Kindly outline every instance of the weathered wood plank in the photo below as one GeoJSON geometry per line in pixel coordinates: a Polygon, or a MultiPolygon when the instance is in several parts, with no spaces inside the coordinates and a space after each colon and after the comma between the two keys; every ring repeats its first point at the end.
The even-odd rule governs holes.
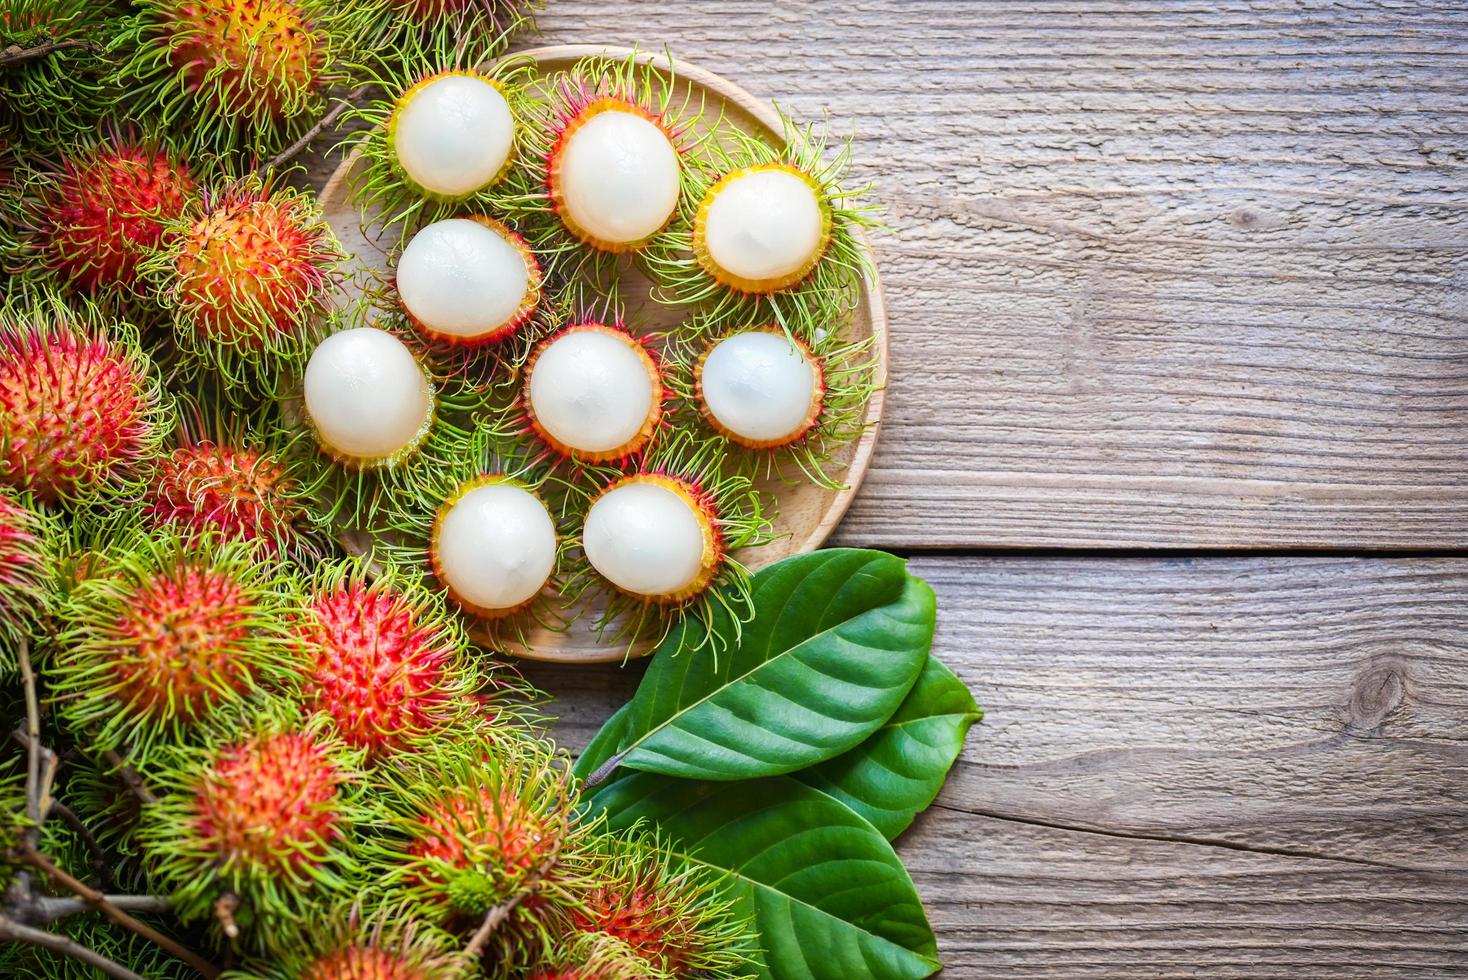
{"type": "Polygon", "coordinates": [[[893,230],[878,239],[894,332],[892,399],[877,468],[842,531],[844,542],[883,545],[1443,547],[1468,545],[1468,96],[1468,15],[1454,5],[1239,3],[1022,3],[961,0],[808,0],[786,3],[551,0],[542,18],[545,42],[641,43],[698,62],[812,120],[829,108],[835,127],[856,132],[858,178],[872,180],[893,230]]]}
{"type": "MultiPolygon", "coordinates": [[[[951,977],[1193,976],[1468,977],[1468,636],[1461,627],[1468,598],[1468,561],[1304,559],[1113,560],[921,558],[912,566],[938,590],[940,617],[936,651],[973,687],[989,714],[973,735],[938,804],[898,844],[931,908],[951,977]]],[[[635,687],[638,670],[545,668],[532,670],[533,679],[557,695],[562,742],[578,748],[635,687]]]]}

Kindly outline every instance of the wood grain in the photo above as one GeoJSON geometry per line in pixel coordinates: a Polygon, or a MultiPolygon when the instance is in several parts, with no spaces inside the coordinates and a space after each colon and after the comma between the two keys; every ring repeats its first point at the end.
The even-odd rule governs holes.
{"type": "MultiPolygon", "coordinates": [[[[972,686],[987,711],[937,804],[898,842],[937,927],[949,977],[1197,976],[1222,977],[1468,977],[1468,631],[1468,560],[1216,559],[1198,561],[932,558],[912,562],[939,594],[938,654],[972,686]]],[[[558,697],[560,740],[578,748],[635,687],[639,670],[536,668],[531,677],[558,697]]]]}
{"type": "Polygon", "coordinates": [[[1468,14],[1450,4],[1137,2],[973,2],[969,0],[734,0],[550,0],[539,41],[662,45],[797,113],[855,133],[857,177],[873,181],[892,231],[876,240],[893,323],[892,395],[877,464],[841,535],[844,542],[893,546],[1036,546],[1436,548],[1468,544],[1468,14]]]}

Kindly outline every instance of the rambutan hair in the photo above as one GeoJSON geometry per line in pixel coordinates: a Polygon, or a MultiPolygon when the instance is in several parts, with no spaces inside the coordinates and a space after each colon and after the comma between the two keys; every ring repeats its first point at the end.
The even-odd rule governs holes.
{"type": "Polygon", "coordinates": [[[22,308],[16,301],[0,309],[0,484],[31,491],[41,503],[81,506],[136,493],[145,481],[159,445],[171,427],[171,404],[132,325],[103,317],[96,307],[84,303],[72,308],[47,295],[22,308]]]}
{"type": "Polygon", "coordinates": [[[210,919],[213,933],[222,928],[213,913],[214,902],[234,895],[233,925],[252,947],[275,956],[301,946],[311,910],[343,900],[363,886],[359,849],[379,819],[373,792],[363,772],[364,755],[331,736],[324,716],[305,717],[290,703],[276,700],[260,704],[248,715],[215,721],[199,745],[171,747],[154,768],[159,801],[146,807],[137,837],[155,881],[170,890],[173,906],[183,921],[210,919]]]}
{"type": "Polygon", "coordinates": [[[468,656],[471,647],[456,621],[447,614],[440,596],[408,577],[384,568],[374,577],[365,561],[337,561],[320,566],[308,588],[296,637],[304,667],[300,688],[305,705],[328,716],[337,735],[348,744],[365,751],[370,761],[382,761],[469,730],[484,717],[477,695],[486,689],[486,675],[468,656]]]}
{"type": "Polygon", "coordinates": [[[167,227],[166,246],[143,263],[142,272],[154,284],[156,297],[170,313],[177,345],[195,363],[218,373],[223,393],[237,402],[252,391],[276,396],[299,375],[328,315],[344,254],[312,195],[250,176],[203,192],[197,203],[167,227]]]}
{"type": "Polygon", "coordinates": [[[543,6],[543,0],[366,0],[366,18],[370,24],[363,33],[372,40],[365,46],[375,51],[409,52],[408,60],[416,60],[412,55],[441,54],[452,51],[468,55],[463,59],[467,65],[492,58],[503,52],[517,32],[534,28],[534,13],[543,6]]]}
{"type": "Polygon", "coordinates": [[[654,282],[653,299],[676,307],[697,306],[703,311],[698,323],[717,332],[741,325],[772,323],[806,340],[848,318],[858,299],[861,282],[874,276],[874,265],[863,233],[878,226],[874,206],[862,202],[870,187],[848,188],[845,183],[851,155],[850,139],[833,144],[829,134],[810,125],[802,128],[782,112],[783,137],[773,141],[730,125],[720,128],[720,139],[708,141],[706,152],[686,170],[688,184],[676,218],[646,249],[643,262],[654,282]],[[797,177],[813,191],[823,220],[822,239],[816,255],[795,275],[774,281],[749,281],[717,268],[703,237],[708,210],[715,196],[736,178],[761,170],[779,170],[797,177]]]}
{"type": "Polygon", "coordinates": [[[50,610],[55,573],[54,558],[56,531],[53,518],[35,505],[29,495],[0,490],[0,678],[8,675],[15,669],[16,649],[38,632],[50,610]]]}
{"type": "Polygon", "coordinates": [[[52,160],[31,160],[18,188],[18,240],[7,259],[7,272],[17,277],[36,278],[38,273],[95,296],[135,296],[140,263],[162,245],[168,225],[182,214],[196,189],[194,174],[178,153],[159,135],[108,125],[85,139],[60,149],[52,160]]]}
{"type": "Polygon", "coordinates": [[[141,766],[162,746],[189,741],[226,709],[293,685],[302,668],[290,636],[300,599],[298,582],[279,562],[261,560],[260,552],[248,542],[222,540],[208,532],[190,536],[167,530],[115,534],[115,529],[98,531],[96,537],[116,539],[93,555],[86,573],[60,601],[58,649],[46,668],[64,722],[87,744],[98,751],[121,750],[141,766]]]}
{"type": "Polygon", "coordinates": [[[5,45],[23,49],[50,43],[62,45],[45,56],[6,66],[0,75],[0,142],[13,140],[32,148],[47,147],[80,136],[95,125],[111,98],[111,67],[103,50],[117,27],[116,5],[95,0],[5,0],[0,5],[0,35],[5,45]]]}
{"type": "Polygon", "coordinates": [[[326,109],[331,88],[349,82],[353,74],[352,51],[368,21],[364,0],[193,0],[137,0],[113,47],[128,53],[117,71],[132,103],[152,106],[165,125],[184,123],[194,147],[238,156],[242,161],[269,156],[299,138],[326,109]]]}
{"type": "Polygon", "coordinates": [[[339,903],[312,913],[297,945],[269,961],[248,961],[240,972],[228,974],[236,980],[462,980],[471,974],[472,964],[467,960],[454,937],[419,917],[413,905],[377,902],[367,905],[360,899],[348,903],[339,903]]]}

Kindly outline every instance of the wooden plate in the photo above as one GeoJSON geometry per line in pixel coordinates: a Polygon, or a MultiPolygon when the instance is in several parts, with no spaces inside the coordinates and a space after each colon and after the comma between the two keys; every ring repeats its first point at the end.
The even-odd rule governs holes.
{"type": "MultiPolygon", "coordinates": [[[[779,484],[766,487],[779,499],[776,539],[767,545],[739,552],[738,557],[753,570],[790,555],[814,550],[824,543],[842,518],[864,478],[873,455],[883,408],[888,359],[887,319],[880,285],[875,275],[865,283],[853,321],[847,329],[852,338],[874,337],[877,388],[867,407],[864,436],[838,453],[837,461],[844,465],[843,490],[835,491],[804,483],[796,485],[779,484]]],[[[687,93],[707,100],[708,116],[716,118],[722,107],[726,122],[752,133],[783,139],[783,128],[773,106],[717,75],[684,62],[673,64],[665,56],[638,52],[638,61],[665,71],[675,70],[679,100],[687,93]]],[[[380,273],[389,267],[385,246],[364,233],[355,205],[350,198],[348,177],[359,160],[355,153],[341,164],[321,193],[321,203],[334,232],[354,258],[357,273],[380,273]]],[[[507,652],[537,660],[586,664],[619,661],[629,655],[624,645],[599,642],[587,626],[590,617],[583,615],[564,633],[535,629],[524,647],[510,647],[507,652]]],[[[601,54],[614,59],[625,59],[635,53],[629,48],[564,45],[527,50],[516,55],[533,59],[543,76],[565,69],[587,55],[601,54]]],[[[681,313],[638,298],[636,278],[629,280],[628,320],[646,329],[661,330],[678,323],[681,313]]],[[[635,657],[649,652],[645,646],[635,646],[629,653],[635,657]]],[[[370,277],[356,274],[349,281],[361,283],[370,277]]]]}

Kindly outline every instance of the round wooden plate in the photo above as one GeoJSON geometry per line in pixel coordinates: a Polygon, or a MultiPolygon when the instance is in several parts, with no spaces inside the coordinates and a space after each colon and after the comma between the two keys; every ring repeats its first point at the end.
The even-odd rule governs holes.
{"type": "MultiPolygon", "coordinates": [[[[853,338],[873,337],[877,388],[868,404],[862,438],[842,449],[836,459],[844,468],[840,481],[846,486],[837,492],[808,483],[767,485],[779,502],[775,541],[739,552],[736,557],[752,570],[791,555],[815,550],[824,543],[844,515],[865,476],[873,454],[883,409],[888,359],[888,336],[885,306],[879,282],[874,274],[864,285],[858,307],[846,331],[853,338]]],[[[721,109],[726,122],[751,133],[783,139],[783,128],[774,107],[720,76],[684,62],[673,63],[664,56],[638,51],[638,61],[675,74],[678,100],[688,93],[695,104],[704,99],[708,118],[717,118],[721,109]]],[[[328,221],[356,264],[348,280],[359,284],[389,269],[388,248],[364,232],[356,206],[349,192],[349,176],[359,161],[354,152],[333,175],[319,196],[328,221]]],[[[592,617],[583,614],[565,633],[537,628],[530,631],[525,646],[513,645],[506,652],[537,660],[586,664],[618,661],[650,652],[647,646],[600,642],[587,626],[592,617]]],[[[569,68],[583,57],[600,54],[616,60],[634,56],[632,49],[583,45],[563,45],[532,49],[515,55],[532,59],[542,77],[569,68]]],[[[639,304],[636,277],[629,283],[628,320],[647,330],[662,331],[679,323],[682,312],[644,300],[639,304]]]]}

